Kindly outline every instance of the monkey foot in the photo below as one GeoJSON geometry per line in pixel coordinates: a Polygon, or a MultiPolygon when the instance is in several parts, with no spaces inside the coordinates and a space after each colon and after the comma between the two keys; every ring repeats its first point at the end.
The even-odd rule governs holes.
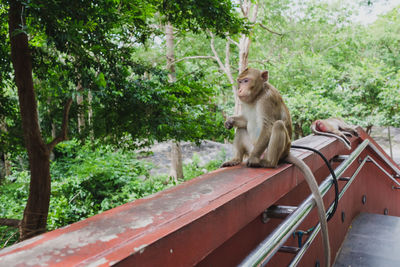
{"type": "Polygon", "coordinates": [[[249,167],[262,167],[260,159],[255,157],[250,157],[247,162],[246,165],[249,167]]]}
{"type": "Polygon", "coordinates": [[[264,159],[259,160],[247,161],[246,165],[249,167],[257,168],[261,167],[262,168],[276,168],[276,165],[278,164],[273,164],[264,159]]]}
{"type": "Polygon", "coordinates": [[[241,160],[235,159],[228,161],[224,163],[220,166],[221,168],[224,167],[230,167],[238,165],[241,163],[241,160]]]}
{"type": "Polygon", "coordinates": [[[262,167],[260,163],[253,163],[247,162],[247,165],[246,163],[247,167],[251,167],[256,168],[262,167]]]}
{"type": "Polygon", "coordinates": [[[276,168],[277,164],[271,164],[273,163],[266,161],[268,160],[262,159],[260,162],[260,166],[264,168],[276,168]]]}

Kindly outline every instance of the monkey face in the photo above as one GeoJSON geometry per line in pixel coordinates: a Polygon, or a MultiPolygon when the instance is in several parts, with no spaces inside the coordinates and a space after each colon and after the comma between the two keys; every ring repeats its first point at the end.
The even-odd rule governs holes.
{"type": "Polygon", "coordinates": [[[247,77],[246,77],[242,79],[238,79],[238,96],[240,100],[245,102],[249,101],[252,94],[252,89],[254,89],[254,85],[253,87],[254,82],[253,80],[247,77]]]}
{"type": "Polygon", "coordinates": [[[328,131],[324,123],[320,120],[316,120],[315,123],[317,130],[321,131],[322,132],[328,132],[328,131]]]}
{"type": "Polygon", "coordinates": [[[260,92],[263,88],[263,83],[268,80],[268,71],[261,72],[258,70],[250,68],[246,68],[239,76],[238,79],[238,89],[237,93],[239,98],[242,102],[248,103],[252,103],[256,99],[260,92]]]}

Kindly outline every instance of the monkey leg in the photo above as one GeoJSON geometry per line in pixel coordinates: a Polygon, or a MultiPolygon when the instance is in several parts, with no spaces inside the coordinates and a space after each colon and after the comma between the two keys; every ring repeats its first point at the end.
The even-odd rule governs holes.
{"type": "Polygon", "coordinates": [[[352,143],[348,140],[348,139],[344,133],[338,130],[333,130],[332,133],[343,138],[345,142],[349,145],[352,143]]]}
{"type": "Polygon", "coordinates": [[[290,149],[291,140],[285,125],[283,121],[278,120],[273,125],[270,139],[266,153],[265,158],[260,161],[261,168],[262,167],[275,168],[278,164],[279,160],[286,157],[289,153],[290,149]]]}
{"type": "Polygon", "coordinates": [[[222,164],[221,167],[228,167],[238,165],[242,162],[244,155],[248,155],[251,148],[250,138],[246,129],[244,128],[237,128],[234,140],[235,156],[230,160],[222,164]]]}
{"type": "Polygon", "coordinates": [[[343,126],[339,127],[340,130],[344,132],[344,134],[349,133],[351,137],[351,135],[352,135],[356,137],[360,136],[358,134],[358,133],[355,128],[348,126],[341,127],[343,126]]]}

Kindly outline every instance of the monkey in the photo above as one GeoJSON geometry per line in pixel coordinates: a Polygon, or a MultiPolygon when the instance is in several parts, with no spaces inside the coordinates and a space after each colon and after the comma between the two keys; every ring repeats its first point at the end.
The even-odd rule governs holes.
{"type": "Polygon", "coordinates": [[[260,167],[275,168],[281,160],[291,163],[298,167],[303,174],[310,188],[318,210],[318,214],[322,232],[325,251],[326,266],[330,266],[330,248],[327,221],[324,204],[317,183],[313,174],[309,167],[301,160],[294,156],[290,153],[292,130],[292,123],[289,111],[278,90],[268,82],[269,75],[267,71],[262,71],[251,68],[246,68],[237,78],[238,85],[237,94],[241,103],[242,110],[240,115],[227,118],[224,125],[227,129],[236,128],[234,140],[235,155],[232,159],[222,164],[221,167],[228,167],[238,165],[242,163],[244,156],[248,157],[246,164],[249,167],[260,167]]]}
{"type": "Polygon", "coordinates": [[[346,135],[350,137],[354,136],[358,137],[358,133],[354,126],[349,125],[340,118],[330,118],[322,120],[317,120],[312,123],[311,127],[312,133],[316,134],[328,136],[335,137],[342,141],[349,150],[351,149],[351,144],[346,135]]]}

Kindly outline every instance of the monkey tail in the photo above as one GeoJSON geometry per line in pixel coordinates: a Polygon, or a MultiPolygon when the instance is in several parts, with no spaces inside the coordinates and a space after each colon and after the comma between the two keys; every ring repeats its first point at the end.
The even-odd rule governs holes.
{"type": "Polygon", "coordinates": [[[291,163],[299,168],[303,174],[308,185],[311,191],[317,207],[319,220],[320,222],[323,242],[324,246],[325,254],[325,266],[330,267],[330,258],[331,260],[329,237],[327,221],[323,200],[321,195],[319,191],[318,185],[312,172],[310,168],[300,159],[296,157],[290,152],[284,161],[291,163]]]}

